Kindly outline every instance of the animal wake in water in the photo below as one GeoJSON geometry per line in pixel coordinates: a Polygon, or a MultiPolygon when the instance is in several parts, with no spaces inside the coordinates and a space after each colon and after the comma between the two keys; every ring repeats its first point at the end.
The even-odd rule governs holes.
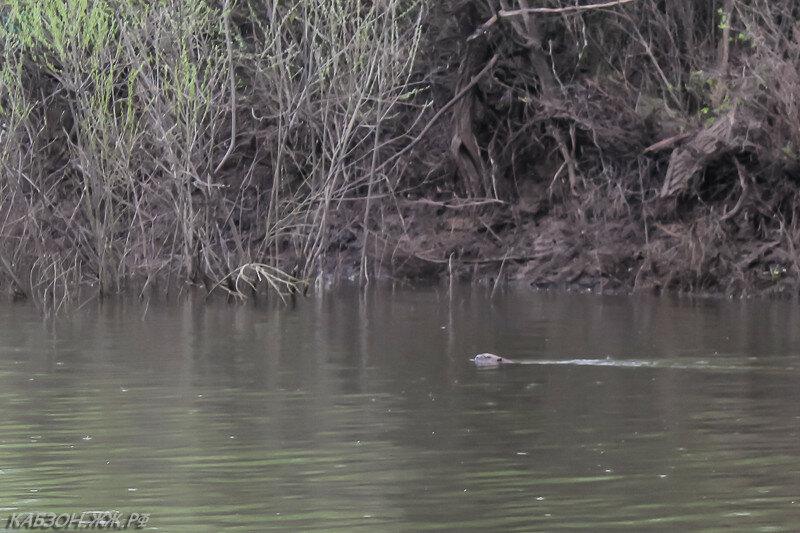
{"type": "Polygon", "coordinates": [[[608,357],[601,359],[592,359],[584,358],[557,360],[533,360],[517,361],[509,359],[490,353],[479,353],[470,359],[477,367],[486,368],[496,368],[503,365],[559,365],[634,368],[659,368],[707,370],[742,370],[750,367],[750,361],[730,357],[722,359],[717,362],[712,362],[707,359],[693,360],[673,359],[651,360],[618,360],[608,357]]]}

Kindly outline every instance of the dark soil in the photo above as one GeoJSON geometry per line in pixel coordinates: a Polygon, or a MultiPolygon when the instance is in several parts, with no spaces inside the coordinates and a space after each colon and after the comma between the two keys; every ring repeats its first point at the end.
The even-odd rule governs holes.
{"type": "MultiPolygon", "coordinates": [[[[792,41],[791,2],[775,2],[765,11],[734,0],[722,2],[643,2],[565,14],[503,14],[502,6],[468,1],[446,3],[435,20],[435,46],[429,48],[430,78],[438,107],[459,100],[404,161],[405,190],[383,202],[367,241],[369,256],[383,275],[398,277],[448,277],[493,283],[497,280],[540,287],[571,287],[605,291],[662,290],[739,295],[798,293],[800,232],[797,153],[800,116],[791,91],[800,91],[800,45],[792,41]],[[460,65],[458,69],[441,70],[444,63],[460,65]],[[473,86],[460,97],[459,88],[473,86]]],[[[362,232],[357,231],[340,249],[362,249],[362,232]]],[[[338,261],[358,271],[357,253],[338,261]]]]}
{"type": "MultiPolygon", "coordinates": [[[[641,291],[668,291],[745,296],[772,294],[797,295],[796,260],[785,239],[780,239],[780,223],[774,231],[774,241],[755,240],[751,229],[706,213],[707,204],[686,214],[685,218],[645,216],[641,203],[626,206],[627,213],[584,213],[578,201],[554,203],[540,200],[545,194],[522,194],[512,202],[477,204],[452,196],[448,199],[408,198],[386,206],[379,235],[371,235],[368,245],[369,267],[376,277],[406,280],[455,280],[487,284],[505,284],[611,293],[641,291]]],[[[335,278],[359,278],[362,239],[358,232],[341,232],[338,249],[329,256],[328,270],[335,278]]],[[[713,206],[720,211],[731,208],[719,202],[713,206]]]]}
{"type": "Polygon", "coordinates": [[[0,283],[7,292],[58,308],[78,286],[98,285],[100,292],[169,287],[172,279],[241,295],[249,290],[295,290],[323,278],[453,280],[603,291],[673,291],[738,295],[797,294],[800,287],[800,52],[796,1],[695,0],[588,2],[482,0],[339,2],[324,10],[313,2],[275,3],[268,18],[261,2],[202,2],[186,14],[180,3],[94,2],[108,30],[98,37],[90,17],[50,13],[45,25],[26,2],[3,8],[3,82],[0,86],[0,283]],[[76,31],[52,32],[60,24],[76,31]]]}

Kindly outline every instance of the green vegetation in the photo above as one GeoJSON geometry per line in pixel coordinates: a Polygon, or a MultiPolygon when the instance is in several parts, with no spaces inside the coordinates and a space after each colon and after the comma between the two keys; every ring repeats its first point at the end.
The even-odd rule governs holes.
{"type": "Polygon", "coordinates": [[[797,25],[792,2],[709,1],[562,3],[552,0],[516,5],[460,0],[281,2],[183,0],[10,0],[0,12],[0,287],[49,307],[60,307],[88,285],[107,295],[126,288],[168,290],[187,282],[242,295],[245,289],[293,292],[329,278],[419,277],[442,276],[621,290],[656,288],[728,292],[797,291],[800,267],[794,250],[800,245],[800,201],[795,194],[800,131],[797,25]],[[776,282],[771,264],[788,265],[776,282]]]}
{"type": "Polygon", "coordinates": [[[0,111],[4,125],[0,147],[3,276],[16,292],[59,305],[71,297],[82,282],[97,282],[102,293],[114,292],[135,280],[141,288],[162,280],[188,280],[235,291],[244,271],[258,272],[269,286],[297,286],[319,272],[326,254],[331,207],[349,192],[384,178],[374,171],[378,161],[372,155],[393,142],[401,109],[412,106],[414,61],[421,39],[425,5],[415,0],[381,4],[357,1],[273,3],[224,2],[222,6],[200,0],[155,2],[66,0],[20,1],[7,2],[0,37],[2,48],[0,111]]]}

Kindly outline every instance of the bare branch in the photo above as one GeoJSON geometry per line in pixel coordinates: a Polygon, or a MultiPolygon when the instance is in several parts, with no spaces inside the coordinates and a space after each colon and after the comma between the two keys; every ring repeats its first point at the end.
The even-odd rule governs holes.
{"type": "Polygon", "coordinates": [[[508,17],[526,14],[532,14],[539,13],[548,14],[572,12],[579,12],[616,6],[632,2],[635,0],[617,0],[614,1],[596,4],[591,4],[580,6],[569,6],[558,8],[528,8],[512,10],[500,10],[497,15],[500,17],[508,17]]]}

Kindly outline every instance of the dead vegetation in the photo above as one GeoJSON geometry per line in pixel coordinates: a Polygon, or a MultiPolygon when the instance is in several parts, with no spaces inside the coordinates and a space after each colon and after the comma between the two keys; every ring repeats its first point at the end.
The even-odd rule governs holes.
{"type": "Polygon", "coordinates": [[[456,25],[442,27],[432,64],[458,63],[461,67],[435,72],[433,94],[451,95],[485,63],[495,61],[491,74],[482,78],[442,135],[450,138],[451,181],[440,181],[438,201],[465,206],[460,213],[440,209],[439,216],[476,237],[471,246],[425,235],[424,246],[410,238],[409,254],[450,265],[460,259],[469,278],[491,278],[497,276],[542,286],[570,286],[600,290],[640,290],[659,289],[736,294],[772,292],[797,293],[800,272],[795,251],[799,238],[797,216],[798,138],[800,118],[793,96],[799,88],[796,14],[792,3],[727,0],[700,3],[680,0],[675,2],[617,2],[577,5],[459,1],[442,8],[455,15],[456,25]],[[466,217],[474,222],[469,228],[461,221],[466,217]]]}
{"type": "Polygon", "coordinates": [[[0,86],[0,281],[7,291],[57,309],[87,285],[109,294],[124,289],[171,290],[187,282],[240,295],[265,290],[300,291],[323,280],[433,277],[622,291],[658,289],[743,294],[798,291],[800,116],[800,49],[796,8],[789,0],[622,1],[585,3],[478,0],[316,3],[196,0],[191,2],[7,3],[3,10],[0,86]]]}

